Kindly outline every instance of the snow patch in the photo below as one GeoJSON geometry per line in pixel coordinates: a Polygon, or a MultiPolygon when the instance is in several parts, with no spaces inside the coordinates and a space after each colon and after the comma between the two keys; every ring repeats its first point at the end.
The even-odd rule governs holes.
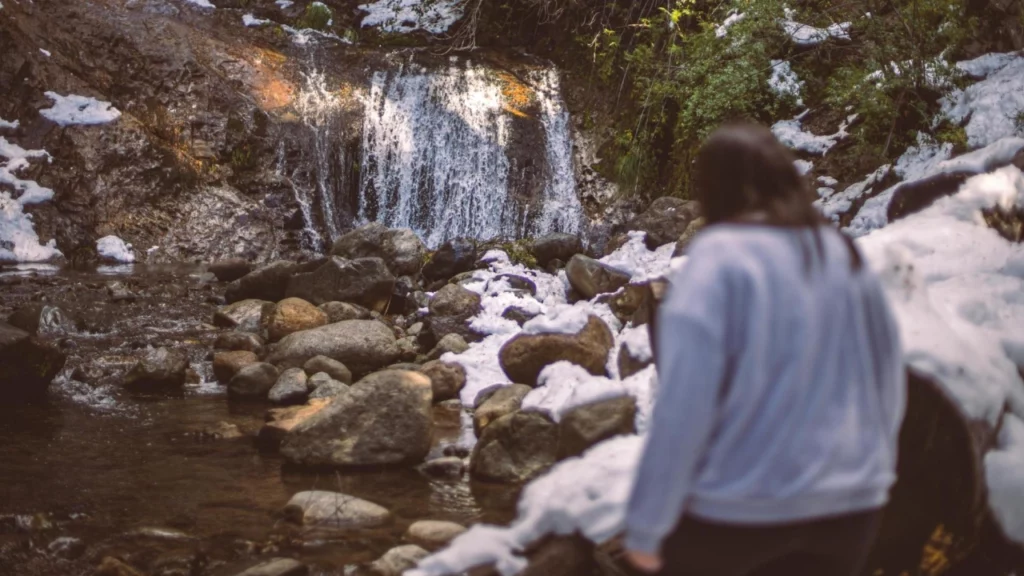
{"type": "Polygon", "coordinates": [[[252,14],[250,13],[242,16],[242,20],[245,27],[255,27],[264,25],[272,23],[270,20],[257,18],[252,14]]]}
{"type": "Polygon", "coordinates": [[[781,143],[791,149],[814,155],[823,156],[840,141],[850,136],[846,130],[852,122],[856,119],[856,115],[851,115],[841,124],[837,132],[831,135],[819,136],[802,130],[802,121],[807,111],[790,120],[783,120],[776,123],[771,127],[771,131],[781,143]]]}
{"type": "Polygon", "coordinates": [[[453,24],[462,18],[465,2],[461,0],[378,0],[378,1],[358,6],[359,9],[368,13],[362,20],[362,27],[378,27],[384,31],[395,33],[408,33],[420,30],[433,34],[441,34],[448,31],[453,24]]]}
{"type": "Polygon", "coordinates": [[[1024,421],[1013,415],[1007,415],[997,440],[997,447],[985,455],[984,463],[986,479],[989,490],[989,506],[1007,537],[1016,542],[1024,542],[1024,468],[1024,421]]]}
{"type": "Polygon", "coordinates": [[[185,0],[185,2],[192,4],[199,7],[204,8],[214,9],[216,5],[214,5],[207,0],[185,0]]]}
{"type": "Polygon", "coordinates": [[[62,126],[77,125],[92,125],[108,123],[116,120],[121,116],[121,112],[115,108],[108,102],[103,102],[91,97],[76,95],[63,96],[49,90],[44,94],[54,102],[53,107],[39,110],[42,116],[62,126]]]}
{"type": "Polygon", "coordinates": [[[41,48],[38,50],[45,56],[49,58],[50,56],[51,58],[51,52],[41,48]]]}
{"type": "MultiPolygon", "coordinates": [[[[12,187],[17,197],[7,190],[0,189],[0,262],[40,262],[49,260],[61,254],[56,248],[55,241],[51,239],[47,244],[41,244],[33,226],[31,215],[24,213],[24,206],[50,200],[54,194],[53,190],[41,186],[34,181],[21,179],[15,174],[31,165],[29,159],[45,159],[49,162],[53,158],[44,150],[26,150],[0,136],[0,157],[7,160],[0,165],[0,183],[12,187]]],[[[11,122],[8,127],[17,127],[17,122],[11,122]]]]}
{"type": "Polygon", "coordinates": [[[814,163],[813,162],[801,159],[794,160],[794,165],[797,169],[800,175],[806,175],[812,171],[814,167],[814,163]]]}
{"type": "Polygon", "coordinates": [[[283,10],[288,8],[293,5],[294,2],[290,0],[276,0],[275,3],[279,8],[283,10]]]}
{"type": "Polygon", "coordinates": [[[733,25],[741,21],[746,17],[745,13],[733,13],[725,19],[721,25],[716,28],[715,34],[717,38],[722,38],[726,36],[729,28],[733,25]]]}
{"type": "Polygon", "coordinates": [[[794,13],[791,9],[785,8],[785,18],[778,21],[785,32],[798,47],[811,47],[822,43],[831,38],[846,41],[850,40],[849,31],[852,26],[852,22],[835,23],[823,29],[793,21],[794,13]]]}
{"type": "Polygon", "coordinates": [[[135,256],[131,244],[127,244],[117,236],[110,235],[97,240],[96,244],[97,252],[102,259],[122,263],[131,263],[135,261],[135,256]]]}
{"type": "Polygon", "coordinates": [[[788,61],[780,60],[771,60],[772,71],[768,81],[770,90],[780,98],[792,98],[798,107],[803,107],[802,92],[804,85],[799,79],[788,61]]]}
{"type": "Polygon", "coordinates": [[[600,262],[631,275],[631,283],[640,283],[663,276],[670,268],[672,257],[675,247],[674,243],[665,244],[653,251],[648,250],[644,242],[646,233],[637,231],[628,232],[628,240],[624,245],[612,253],[600,259],[600,262]]]}
{"type": "Polygon", "coordinates": [[[1007,54],[990,54],[977,59],[956,64],[960,69],[985,78],[963,90],[955,90],[940,101],[942,114],[956,124],[964,124],[969,146],[974,147],[986,146],[1006,137],[1018,135],[1022,127],[1018,125],[1018,120],[1024,117],[1024,56],[1007,54]]]}
{"type": "Polygon", "coordinates": [[[18,128],[20,124],[19,120],[9,121],[5,120],[2,118],[0,118],[0,129],[11,129],[13,130],[18,128]]]}

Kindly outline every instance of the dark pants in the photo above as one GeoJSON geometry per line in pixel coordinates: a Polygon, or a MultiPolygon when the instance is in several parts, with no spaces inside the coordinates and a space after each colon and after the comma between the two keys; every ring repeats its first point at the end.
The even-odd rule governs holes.
{"type": "Polygon", "coordinates": [[[859,575],[876,538],[882,515],[879,510],[812,521],[778,525],[736,525],[715,523],[686,516],[663,544],[664,568],[660,574],[666,576],[852,576],[859,575]]]}

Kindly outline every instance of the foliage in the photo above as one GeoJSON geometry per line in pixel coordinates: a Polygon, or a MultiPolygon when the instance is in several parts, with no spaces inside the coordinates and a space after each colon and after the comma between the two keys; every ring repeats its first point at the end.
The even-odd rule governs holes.
{"type": "Polygon", "coordinates": [[[530,249],[529,242],[524,240],[518,240],[501,244],[499,248],[505,252],[513,263],[523,265],[529,268],[537,268],[538,264],[530,249]]]}
{"type": "Polygon", "coordinates": [[[319,2],[314,2],[308,5],[302,16],[297,20],[296,25],[299,29],[307,28],[322,31],[328,27],[332,19],[332,14],[329,8],[325,5],[319,2]]]}

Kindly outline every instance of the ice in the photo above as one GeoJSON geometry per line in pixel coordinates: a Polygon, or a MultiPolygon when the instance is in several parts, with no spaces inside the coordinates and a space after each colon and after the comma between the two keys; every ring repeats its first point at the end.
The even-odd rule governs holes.
{"type": "Polygon", "coordinates": [[[98,239],[96,245],[98,255],[104,259],[122,263],[131,263],[135,261],[135,257],[130,244],[126,244],[123,240],[116,236],[111,235],[98,239]]]}
{"type": "Polygon", "coordinates": [[[715,30],[716,37],[721,38],[725,37],[729,28],[736,23],[741,22],[745,17],[745,13],[734,13],[727,17],[720,26],[716,27],[716,32],[715,30]]]}
{"type": "Polygon", "coordinates": [[[361,5],[357,8],[368,13],[362,20],[362,27],[378,27],[386,32],[407,33],[422,30],[432,34],[442,34],[463,16],[464,0],[378,0],[378,1],[361,5]]]}
{"type": "Polygon", "coordinates": [[[967,122],[964,126],[969,144],[972,148],[986,146],[1002,138],[1018,135],[1020,121],[1024,116],[1024,56],[1000,54],[991,54],[978,59],[958,64],[962,69],[984,75],[984,79],[962,90],[955,90],[940,101],[942,114],[958,125],[967,122]]]}
{"type": "Polygon", "coordinates": [[[831,38],[850,41],[849,30],[852,26],[852,22],[835,23],[823,29],[800,23],[793,20],[794,14],[790,9],[786,9],[785,18],[780,21],[782,28],[797,46],[804,47],[810,47],[815,46],[831,38]]]}
{"type": "Polygon", "coordinates": [[[1024,542],[1024,421],[1013,415],[1007,415],[997,441],[997,447],[986,455],[984,460],[985,474],[989,492],[988,500],[990,508],[1006,536],[1017,543],[1024,542]]]}
{"type": "Polygon", "coordinates": [[[253,27],[260,26],[272,23],[270,20],[257,18],[252,14],[250,13],[242,16],[242,20],[245,27],[253,27]]]}
{"type": "Polygon", "coordinates": [[[121,112],[115,108],[108,102],[103,102],[91,97],[75,95],[63,96],[49,90],[44,94],[54,102],[53,107],[39,110],[42,116],[62,126],[77,125],[92,125],[108,123],[116,120],[121,116],[121,112]]]}
{"type": "Polygon", "coordinates": [[[804,131],[801,126],[803,117],[808,113],[806,111],[792,120],[783,120],[776,123],[770,128],[772,132],[780,142],[791,149],[801,151],[809,154],[823,156],[841,140],[845,139],[849,134],[846,130],[855,118],[855,116],[848,117],[840,126],[837,132],[831,135],[820,136],[804,131]]]}
{"type": "Polygon", "coordinates": [[[797,76],[791,67],[790,62],[782,60],[771,60],[772,71],[769,80],[769,87],[773,93],[780,98],[785,98],[790,97],[794,99],[796,106],[803,107],[802,92],[804,84],[797,76]]]}

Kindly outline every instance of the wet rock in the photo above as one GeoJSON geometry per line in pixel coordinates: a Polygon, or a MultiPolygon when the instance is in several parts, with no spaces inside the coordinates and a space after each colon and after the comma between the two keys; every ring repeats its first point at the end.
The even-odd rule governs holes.
{"type": "Polygon", "coordinates": [[[576,255],[568,263],[565,269],[570,285],[584,298],[589,300],[600,294],[614,292],[629,283],[630,275],[598,261],[583,255],[576,255]]]}
{"type": "Polygon", "coordinates": [[[460,364],[446,363],[436,360],[428,362],[419,369],[431,380],[434,402],[440,402],[458,397],[459,393],[466,383],[466,371],[460,364]]]}
{"type": "Polygon", "coordinates": [[[685,255],[690,244],[707,223],[703,217],[699,217],[690,222],[686,229],[677,242],[672,256],[677,257],[685,255]]]}
{"type": "Polygon", "coordinates": [[[383,526],[391,522],[392,517],[389,511],[382,506],[345,494],[326,491],[304,491],[294,495],[285,507],[284,511],[286,518],[293,522],[306,526],[339,529],[363,529],[383,526]]]}
{"type": "Polygon", "coordinates": [[[434,294],[430,301],[429,308],[430,313],[437,316],[457,316],[466,318],[478,314],[481,309],[481,299],[480,295],[456,284],[448,284],[434,294]]]}
{"type": "Polygon", "coordinates": [[[639,308],[644,305],[652,282],[627,284],[623,289],[609,297],[607,303],[617,318],[625,324],[631,321],[639,308]]]}
{"type": "Polygon", "coordinates": [[[533,545],[526,551],[529,562],[527,568],[521,572],[519,576],[579,575],[596,573],[597,568],[594,558],[594,545],[584,538],[578,535],[570,536],[551,536],[533,545]]]}
{"type": "Polygon", "coordinates": [[[647,210],[633,219],[626,225],[625,229],[646,232],[645,243],[648,249],[653,250],[665,244],[676,242],[683,234],[691,222],[699,216],[699,204],[695,201],[689,201],[671,197],[662,197],[653,201],[647,210]]]}
{"type": "Polygon", "coordinates": [[[220,282],[231,282],[239,279],[247,275],[252,271],[252,267],[250,263],[244,259],[238,258],[230,258],[228,259],[220,260],[209,265],[208,269],[220,282]]]}
{"type": "Polygon", "coordinates": [[[365,466],[420,463],[430,450],[433,428],[431,380],[417,372],[388,370],[372,374],[353,385],[349,393],[335,397],[327,407],[294,427],[286,436],[281,447],[281,452],[289,462],[312,466],[365,466]]]}
{"type": "Polygon", "coordinates": [[[274,308],[274,303],[269,301],[253,299],[248,299],[234,302],[219,309],[214,315],[213,322],[215,326],[232,329],[238,331],[260,334],[263,328],[263,318],[268,317],[274,308]]]}
{"type": "Polygon", "coordinates": [[[410,325],[406,331],[407,335],[412,336],[417,336],[423,331],[424,327],[424,322],[416,322],[410,325]]]}
{"type": "Polygon", "coordinates": [[[124,285],[124,283],[117,281],[107,283],[107,291],[111,301],[114,302],[131,302],[137,299],[139,297],[124,285]]]}
{"type": "Polygon", "coordinates": [[[342,363],[325,356],[320,355],[309,359],[303,366],[304,373],[315,375],[319,373],[324,373],[333,379],[346,384],[352,384],[352,375],[350,370],[342,363]]]}
{"type": "Polygon", "coordinates": [[[266,422],[261,428],[257,436],[257,444],[261,450],[270,451],[277,451],[284,437],[294,426],[315,414],[330,402],[325,399],[311,399],[306,405],[283,408],[271,409],[267,415],[266,422]]]}
{"type": "Polygon", "coordinates": [[[248,351],[258,355],[262,354],[263,350],[263,340],[257,335],[250,332],[227,332],[219,335],[214,343],[214,349],[230,351],[248,351]]]}
{"type": "Polygon", "coordinates": [[[540,267],[547,267],[552,260],[568,261],[574,256],[583,252],[582,240],[577,236],[569,234],[556,233],[537,238],[533,240],[531,252],[540,267]]]}
{"type": "Polygon", "coordinates": [[[287,558],[275,558],[256,565],[236,575],[237,576],[306,576],[309,572],[308,566],[296,560],[287,558]]]}
{"type": "Polygon", "coordinates": [[[427,355],[427,361],[436,360],[446,353],[460,354],[469,349],[469,345],[463,337],[458,334],[448,334],[439,340],[437,344],[427,355]]]}
{"type": "Polygon", "coordinates": [[[512,483],[525,482],[549,468],[557,459],[558,426],[544,413],[519,411],[501,417],[487,425],[484,429],[470,459],[470,474],[474,479],[491,482],[512,483]]]}
{"type": "Polygon", "coordinates": [[[38,399],[44,397],[51,382],[65,365],[66,355],[58,348],[31,335],[27,332],[4,322],[0,322],[0,394],[5,402],[38,399]]]}
{"type": "Polygon", "coordinates": [[[260,362],[246,366],[239,370],[231,379],[228,384],[228,392],[230,397],[242,399],[266,399],[271,388],[275,385],[281,373],[274,365],[260,362]]]}
{"type": "Polygon", "coordinates": [[[422,520],[412,523],[404,535],[405,539],[428,550],[437,550],[446,546],[455,538],[468,530],[463,526],[454,522],[431,520],[422,520]]]}
{"type": "Polygon", "coordinates": [[[530,279],[522,276],[511,274],[500,274],[492,278],[488,283],[488,289],[492,289],[493,285],[502,283],[507,284],[512,291],[522,294],[528,294],[535,297],[537,291],[536,284],[530,279]]]}
{"type": "Polygon", "coordinates": [[[396,343],[400,351],[398,360],[406,362],[414,362],[419,356],[421,352],[421,349],[417,340],[415,337],[407,336],[408,337],[399,338],[396,343]]]}
{"type": "Polygon", "coordinates": [[[213,425],[203,428],[200,433],[200,437],[216,440],[224,440],[242,438],[243,434],[237,425],[222,421],[213,425]]]}
{"type": "Polygon", "coordinates": [[[400,356],[393,331],[386,325],[376,320],[349,320],[288,335],[272,347],[266,361],[273,364],[287,363],[289,367],[302,366],[313,357],[322,355],[342,363],[356,376],[363,375],[393,363],[400,356]]]}
{"type": "Polygon", "coordinates": [[[300,265],[293,262],[280,260],[265,265],[230,283],[225,292],[225,299],[231,303],[249,299],[254,299],[275,302],[285,299],[289,280],[300,271],[305,272],[308,265],[300,265]]]}
{"type": "Polygon", "coordinates": [[[369,572],[375,576],[400,576],[407,570],[414,568],[420,560],[428,556],[429,552],[418,546],[409,544],[395,547],[389,550],[380,558],[372,563],[368,567],[369,572]]]}
{"type": "Polygon", "coordinates": [[[314,271],[308,273],[295,275],[288,283],[286,296],[301,298],[318,305],[334,301],[351,302],[382,313],[386,309],[394,287],[395,279],[381,258],[364,258],[348,260],[334,256],[314,271]]]}
{"type": "Polygon", "coordinates": [[[184,386],[189,365],[187,356],[181,351],[162,347],[154,350],[150,350],[126,375],[124,383],[125,388],[137,391],[161,391],[171,389],[179,389],[184,386]]]}
{"type": "Polygon", "coordinates": [[[307,386],[307,377],[305,372],[299,368],[291,368],[282,372],[268,394],[268,399],[272,402],[278,404],[297,404],[305,402],[309,393],[307,386]]]}
{"type": "Polygon", "coordinates": [[[635,434],[636,402],[630,395],[599,401],[576,407],[564,414],[559,424],[558,458],[562,459],[580,455],[588,449],[598,443],[618,435],[635,434]]]}
{"type": "Polygon", "coordinates": [[[455,239],[446,243],[431,255],[430,259],[423,267],[422,274],[426,279],[431,281],[449,278],[457,274],[472,269],[477,259],[476,244],[470,239],[455,239]]]}
{"type": "Polygon", "coordinates": [[[418,467],[419,471],[425,475],[433,477],[444,478],[458,478],[462,476],[466,469],[466,465],[464,461],[461,457],[453,456],[445,456],[425,462],[418,467]]]}
{"type": "Polygon", "coordinates": [[[537,378],[543,368],[553,363],[564,360],[578,365],[595,375],[606,375],[605,366],[609,352],[614,343],[614,338],[608,326],[596,316],[590,316],[586,325],[576,335],[558,334],[520,334],[508,341],[499,352],[500,364],[512,382],[523,383],[534,387],[537,383],[537,378]]]}
{"type": "Polygon", "coordinates": [[[116,558],[108,556],[104,558],[93,573],[93,576],[143,576],[142,573],[136,570],[124,562],[116,558]]]}
{"type": "Polygon", "coordinates": [[[322,304],[318,307],[327,314],[329,323],[335,323],[347,320],[364,320],[370,318],[370,310],[364,307],[351,303],[335,301],[322,304]]]}
{"type": "Polygon", "coordinates": [[[529,311],[523,308],[516,306],[510,306],[503,311],[502,316],[503,318],[514,321],[520,326],[539,315],[538,313],[529,311]]]}
{"type": "MultiPolygon", "coordinates": [[[[309,396],[312,399],[332,399],[343,394],[347,394],[350,390],[350,386],[328,377],[327,379],[317,382],[309,396]]],[[[326,375],[322,373],[314,376],[326,375]]]]}
{"type": "Polygon", "coordinates": [[[297,298],[286,298],[277,304],[270,313],[267,323],[267,334],[270,341],[275,342],[292,333],[319,327],[328,324],[328,318],[327,314],[307,301],[297,298]]]}
{"type": "Polygon", "coordinates": [[[77,558],[84,554],[86,547],[84,543],[81,539],[72,537],[59,537],[51,542],[47,547],[49,553],[60,558],[72,560],[77,558]]]}
{"type": "Polygon", "coordinates": [[[108,376],[107,371],[102,367],[95,364],[83,364],[75,367],[71,374],[71,379],[76,381],[85,383],[92,386],[97,386],[108,376]]]}
{"type": "Polygon", "coordinates": [[[479,437],[488,424],[504,416],[518,411],[521,407],[523,400],[532,388],[522,384],[502,385],[481,392],[476,401],[476,405],[473,416],[473,421],[475,433],[479,437]]]}
{"type": "Polygon", "coordinates": [[[413,275],[419,272],[427,252],[426,247],[411,229],[389,229],[378,223],[370,223],[345,234],[333,244],[331,255],[349,259],[376,257],[383,259],[390,270],[395,276],[413,275]]]}
{"type": "Polygon", "coordinates": [[[219,352],[214,354],[213,361],[213,371],[217,380],[222,383],[228,383],[242,368],[260,362],[255,353],[242,350],[243,351],[219,352]]]}
{"type": "Polygon", "coordinates": [[[25,305],[14,312],[8,319],[8,323],[33,335],[50,335],[65,334],[74,331],[74,323],[68,314],[58,307],[37,302],[25,305]]]}

